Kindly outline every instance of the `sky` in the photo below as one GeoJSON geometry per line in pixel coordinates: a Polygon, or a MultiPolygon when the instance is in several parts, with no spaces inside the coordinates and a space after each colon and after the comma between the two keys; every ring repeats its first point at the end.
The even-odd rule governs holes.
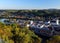
{"type": "Polygon", "coordinates": [[[0,0],[0,9],[60,9],[60,0],[0,0]]]}

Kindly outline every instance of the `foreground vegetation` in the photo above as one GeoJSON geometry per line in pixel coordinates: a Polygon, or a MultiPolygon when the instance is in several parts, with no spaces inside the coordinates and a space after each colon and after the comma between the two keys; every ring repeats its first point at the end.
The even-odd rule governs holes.
{"type": "MultiPolygon", "coordinates": [[[[33,31],[30,31],[27,27],[21,28],[19,28],[21,27],[16,24],[14,24],[8,25],[8,26],[0,22],[0,38],[1,42],[0,43],[41,43],[42,39],[36,35],[35,35],[33,31]]],[[[60,43],[60,36],[56,35],[57,36],[53,36],[51,39],[47,40],[47,43],[60,43]]]]}
{"type": "Polygon", "coordinates": [[[40,43],[41,42],[41,38],[39,38],[36,34],[35,36],[34,32],[30,31],[28,28],[24,27],[25,28],[20,28],[20,27],[16,25],[18,24],[14,24],[7,26],[1,23],[0,24],[0,39],[4,40],[3,41],[3,42],[8,43],[40,43]]]}

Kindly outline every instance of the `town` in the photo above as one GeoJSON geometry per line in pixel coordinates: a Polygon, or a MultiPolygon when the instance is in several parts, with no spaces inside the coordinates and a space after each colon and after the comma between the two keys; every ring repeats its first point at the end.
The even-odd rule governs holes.
{"type": "Polygon", "coordinates": [[[8,25],[16,23],[22,27],[26,27],[25,26],[30,28],[28,29],[35,31],[35,34],[37,31],[37,34],[41,34],[48,37],[54,35],[60,35],[60,20],[59,19],[55,19],[48,21],[36,21],[30,20],[26,20],[16,19],[18,20],[14,19],[2,19],[1,21],[5,24],[8,25]],[[2,20],[3,20],[4,21],[2,21],[2,20]]]}
{"type": "MultiPolygon", "coordinates": [[[[11,25],[13,26],[15,23],[17,27],[17,30],[19,28],[23,29],[24,28],[25,29],[26,26],[26,30],[28,28],[29,31],[33,32],[35,35],[37,35],[39,38],[42,38],[42,40],[41,43],[47,43],[47,40],[50,40],[53,36],[57,36],[57,35],[60,36],[60,17],[59,16],[60,16],[59,14],[59,12],[58,12],[59,10],[52,9],[52,10],[31,10],[31,11],[30,10],[16,10],[16,11],[14,10],[14,11],[11,11],[9,10],[9,11],[8,10],[2,10],[0,11],[0,22],[4,24],[4,26],[11,26],[11,25]],[[58,12],[58,14],[54,14],[55,12],[58,12]],[[43,15],[42,13],[44,13],[43,15]],[[52,15],[53,13],[54,15],[52,15]],[[54,12],[54,11],[56,11],[54,12]],[[51,13],[51,12],[53,12],[51,13]],[[9,14],[9,15],[8,15],[9,14]],[[42,14],[42,15],[41,15],[42,14]],[[58,16],[59,15],[59,16],[58,16]],[[18,26],[17,25],[18,25],[18,26]]],[[[13,33],[14,36],[16,33],[14,33],[15,30],[13,30],[13,32],[10,32],[13,33]]],[[[13,28],[11,29],[15,29],[16,27],[13,28]]],[[[27,30],[25,31],[26,32],[28,33],[27,30]]],[[[19,31],[20,32],[20,30],[17,31],[18,32],[19,31]]],[[[14,43],[15,43],[15,40],[14,40],[14,43]]],[[[30,35],[30,34],[29,35],[30,35]]],[[[33,37],[34,37],[34,36],[33,37]]]]}

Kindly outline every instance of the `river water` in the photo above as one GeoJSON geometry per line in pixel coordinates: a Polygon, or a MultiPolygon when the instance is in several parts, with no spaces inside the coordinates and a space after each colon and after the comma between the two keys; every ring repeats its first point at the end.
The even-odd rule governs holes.
{"type": "Polygon", "coordinates": [[[7,19],[0,19],[0,22],[4,23],[5,22],[3,21],[7,19]]]}
{"type": "Polygon", "coordinates": [[[0,22],[3,22],[4,20],[5,19],[0,19],[0,22]]]}

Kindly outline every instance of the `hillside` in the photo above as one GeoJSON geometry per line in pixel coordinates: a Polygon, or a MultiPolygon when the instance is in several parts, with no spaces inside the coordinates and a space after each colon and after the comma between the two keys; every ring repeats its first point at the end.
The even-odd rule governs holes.
{"type": "Polygon", "coordinates": [[[0,17],[6,17],[4,18],[8,17],[6,18],[10,17],[21,18],[25,18],[36,19],[47,18],[51,18],[60,17],[60,10],[56,9],[46,9],[42,10],[0,10],[0,17]]]}

